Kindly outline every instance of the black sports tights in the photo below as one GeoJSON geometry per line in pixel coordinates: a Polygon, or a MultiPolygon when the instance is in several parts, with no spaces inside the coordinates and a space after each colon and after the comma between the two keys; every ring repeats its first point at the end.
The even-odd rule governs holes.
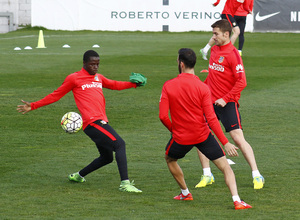
{"type": "Polygon", "coordinates": [[[125,180],[128,179],[127,161],[126,154],[125,142],[124,141],[109,124],[102,124],[100,120],[99,120],[92,123],[86,127],[84,131],[96,144],[98,150],[101,156],[97,158],[84,168],[78,172],[83,177],[92,172],[112,162],[113,160],[113,152],[115,152],[115,156],[121,180],[125,180]]]}

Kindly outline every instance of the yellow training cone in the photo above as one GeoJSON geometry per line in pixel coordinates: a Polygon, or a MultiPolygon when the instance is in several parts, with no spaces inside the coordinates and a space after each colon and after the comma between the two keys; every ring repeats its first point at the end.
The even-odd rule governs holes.
{"type": "Polygon", "coordinates": [[[39,31],[38,46],[35,48],[46,48],[45,45],[44,41],[43,32],[42,30],[39,31]]]}

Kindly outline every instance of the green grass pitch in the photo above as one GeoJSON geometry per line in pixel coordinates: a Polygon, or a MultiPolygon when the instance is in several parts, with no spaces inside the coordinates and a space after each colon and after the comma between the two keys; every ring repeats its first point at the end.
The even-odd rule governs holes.
{"type": "MultiPolygon", "coordinates": [[[[175,77],[178,73],[176,60],[178,49],[184,47],[192,48],[199,54],[199,49],[205,45],[212,33],[204,32],[172,33],[130,32],[105,32],[87,31],[69,32],[44,30],[45,49],[36,49],[38,41],[38,29],[26,29],[0,35],[0,123],[1,127],[0,144],[0,219],[300,219],[299,151],[300,65],[300,34],[280,33],[247,33],[243,53],[248,85],[242,93],[240,109],[245,136],[254,149],[257,164],[266,181],[265,187],[260,190],[253,190],[251,171],[242,154],[237,158],[231,158],[236,164],[232,166],[236,176],[240,197],[252,205],[253,209],[236,211],[221,172],[212,164],[212,170],[217,180],[214,184],[203,189],[194,189],[200,178],[202,171],[195,149],[179,162],[184,172],[187,184],[194,197],[194,201],[176,201],[171,199],[181,191],[169,172],[164,159],[164,149],[170,135],[158,119],[158,105],[162,86],[165,81],[175,77]],[[28,101],[37,101],[57,88],[68,74],[80,70],[82,66],[82,56],[85,51],[91,49],[95,43],[101,46],[95,49],[101,57],[99,72],[112,79],[121,80],[128,80],[131,72],[143,73],[148,79],[147,85],[141,88],[119,91],[104,90],[107,103],[107,114],[111,124],[126,142],[129,174],[130,179],[135,181],[137,187],[143,190],[142,195],[118,192],[118,186],[120,182],[116,162],[86,176],[87,183],[75,184],[68,181],[67,175],[79,170],[99,155],[93,142],[81,131],[73,135],[65,134],[60,126],[60,119],[68,111],[78,111],[70,92],[58,102],[24,115],[20,114],[15,110],[21,99],[28,101]],[[33,50],[24,50],[24,46],[31,46],[33,50]],[[61,48],[65,44],[69,44],[71,48],[61,48]],[[14,47],[21,47],[21,51],[15,51],[14,47]]],[[[207,69],[208,63],[199,57],[196,66],[196,73],[203,81],[206,76],[201,70],[207,69]]]]}

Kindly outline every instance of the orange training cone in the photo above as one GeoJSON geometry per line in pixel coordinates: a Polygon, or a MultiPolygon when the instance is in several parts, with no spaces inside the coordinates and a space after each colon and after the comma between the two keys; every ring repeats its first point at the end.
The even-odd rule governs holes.
{"type": "Polygon", "coordinates": [[[36,48],[46,48],[45,45],[44,41],[43,32],[41,29],[39,32],[38,44],[36,48]]]}

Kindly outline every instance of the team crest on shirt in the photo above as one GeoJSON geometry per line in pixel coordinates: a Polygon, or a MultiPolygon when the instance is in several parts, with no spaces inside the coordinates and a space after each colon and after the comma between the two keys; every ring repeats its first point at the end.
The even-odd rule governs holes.
{"type": "Polygon", "coordinates": [[[96,80],[94,81],[99,81],[98,75],[95,75],[94,79],[96,80]]]}
{"type": "Polygon", "coordinates": [[[220,63],[222,63],[224,61],[224,57],[222,56],[221,55],[218,61],[220,63]]]}

